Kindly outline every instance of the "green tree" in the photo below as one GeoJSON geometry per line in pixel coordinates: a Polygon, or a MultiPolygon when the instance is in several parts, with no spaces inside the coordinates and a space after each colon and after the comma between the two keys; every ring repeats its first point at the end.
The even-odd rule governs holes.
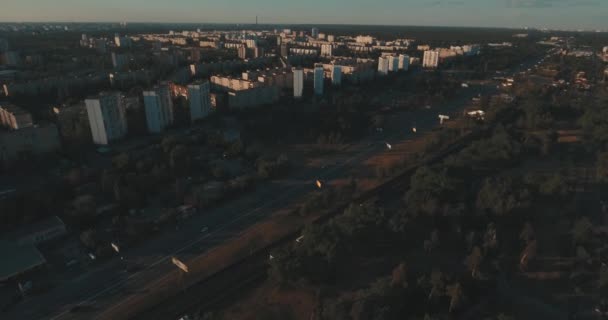
{"type": "Polygon", "coordinates": [[[527,244],[535,238],[535,232],[532,226],[529,222],[526,222],[520,233],[519,237],[523,242],[527,244]]]}
{"type": "Polygon", "coordinates": [[[130,158],[128,154],[126,153],[122,153],[112,158],[112,161],[113,167],[120,171],[124,170],[129,166],[130,162],[130,158]]]}
{"type": "Polygon", "coordinates": [[[459,187],[458,182],[448,176],[446,169],[441,169],[426,167],[420,167],[411,178],[410,187],[405,196],[406,205],[409,213],[414,215],[423,214],[434,215],[439,213],[441,208],[456,198],[459,191],[459,187]]]}
{"type": "Polygon", "coordinates": [[[470,254],[466,257],[465,262],[465,264],[470,272],[471,272],[471,277],[473,278],[477,278],[481,264],[483,260],[482,252],[480,248],[477,246],[475,246],[470,254]]]}
{"type": "Polygon", "coordinates": [[[446,292],[450,299],[449,312],[451,312],[458,308],[463,303],[464,299],[464,293],[461,284],[457,282],[457,283],[448,286],[446,290],[446,292]]]}
{"type": "Polygon", "coordinates": [[[92,249],[96,248],[98,240],[96,231],[92,229],[89,229],[81,233],[80,237],[81,241],[87,248],[92,249]]]}
{"type": "Polygon", "coordinates": [[[408,288],[407,273],[407,268],[405,264],[406,263],[400,263],[398,266],[393,269],[392,274],[391,282],[391,286],[396,287],[408,288]]]}
{"type": "Polygon", "coordinates": [[[508,178],[488,178],[483,183],[482,187],[478,193],[477,198],[476,205],[479,210],[497,215],[506,215],[518,209],[524,208],[528,206],[529,196],[528,190],[520,185],[514,183],[512,179],[508,178]]]}
{"type": "Polygon", "coordinates": [[[445,281],[444,276],[442,272],[436,269],[434,270],[433,270],[430,276],[429,282],[430,286],[430,291],[428,296],[428,300],[432,300],[435,297],[443,296],[445,293],[445,281]]]}
{"type": "Polygon", "coordinates": [[[596,165],[596,175],[597,181],[603,183],[607,183],[608,181],[608,152],[602,152],[598,154],[596,165]]]}
{"type": "Polygon", "coordinates": [[[574,244],[584,244],[588,243],[591,238],[593,226],[591,222],[587,217],[583,217],[576,221],[573,227],[572,232],[572,236],[574,244]]]}

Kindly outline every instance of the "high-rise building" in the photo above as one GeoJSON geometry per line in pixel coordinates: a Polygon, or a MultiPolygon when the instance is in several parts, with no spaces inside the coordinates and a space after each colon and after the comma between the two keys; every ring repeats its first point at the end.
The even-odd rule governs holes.
{"type": "Polygon", "coordinates": [[[238,48],[238,57],[243,60],[247,58],[247,47],[244,45],[240,45],[238,48]]]}
{"type": "Polygon", "coordinates": [[[253,49],[253,57],[255,58],[259,58],[264,56],[265,54],[264,48],[260,47],[256,47],[254,48],[253,49]]]}
{"type": "Polygon", "coordinates": [[[168,83],[162,83],[151,90],[143,92],[145,113],[148,131],[152,133],[159,133],[174,122],[173,102],[172,100],[170,88],[168,83]]]}
{"type": "Polygon", "coordinates": [[[211,112],[210,87],[210,82],[206,81],[204,82],[200,82],[188,85],[188,93],[190,104],[190,109],[191,121],[195,121],[207,117],[211,112]]]}
{"type": "Polygon", "coordinates": [[[335,40],[335,36],[333,35],[327,35],[327,41],[330,42],[334,42],[335,40]]]}
{"type": "Polygon", "coordinates": [[[333,52],[333,46],[330,44],[323,44],[321,47],[321,55],[325,57],[331,57],[333,52]]]}
{"type": "Polygon", "coordinates": [[[93,140],[94,143],[100,145],[106,145],[113,141],[121,138],[125,136],[127,132],[127,125],[124,105],[121,96],[119,92],[104,92],[97,96],[86,99],[85,102],[93,140]]]}
{"type": "Polygon", "coordinates": [[[95,39],[93,43],[93,44],[95,48],[98,53],[106,53],[106,39],[95,39]]]}
{"type": "Polygon", "coordinates": [[[200,49],[196,48],[191,48],[190,57],[190,61],[197,63],[201,60],[201,53],[200,49]]]}
{"type": "Polygon", "coordinates": [[[333,65],[331,71],[331,73],[332,85],[336,86],[340,86],[341,85],[342,77],[342,67],[339,65],[333,65]]]}
{"type": "Polygon", "coordinates": [[[130,47],[131,45],[131,38],[127,37],[121,37],[120,34],[116,33],[114,39],[115,45],[118,47],[130,47]]]}
{"type": "Polygon", "coordinates": [[[290,49],[288,44],[286,43],[282,43],[280,46],[280,55],[285,58],[289,56],[289,49],[290,49]]]}
{"type": "Polygon", "coordinates": [[[388,57],[381,57],[379,58],[378,67],[378,73],[381,75],[387,75],[389,71],[389,61],[388,57]]]}
{"type": "Polygon", "coordinates": [[[397,56],[396,56],[390,55],[392,56],[388,56],[388,60],[389,64],[388,68],[389,72],[394,72],[398,71],[399,67],[399,60],[397,56]]]}
{"type": "Polygon", "coordinates": [[[257,40],[255,39],[248,39],[247,38],[246,43],[247,48],[253,48],[257,47],[257,40]]]}
{"type": "Polygon", "coordinates": [[[312,28],[311,33],[312,37],[314,38],[318,38],[319,34],[319,29],[317,28],[312,28]]]}
{"type": "Polygon", "coordinates": [[[314,89],[315,95],[323,95],[324,85],[324,69],[322,65],[316,65],[314,69],[314,89]]]}
{"type": "Polygon", "coordinates": [[[121,69],[128,64],[128,60],[127,55],[114,52],[112,52],[111,55],[113,66],[116,69],[121,69]]]}
{"type": "Polygon", "coordinates": [[[293,87],[294,91],[294,97],[297,98],[301,98],[303,94],[304,84],[304,73],[302,69],[298,68],[297,68],[293,70],[293,79],[294,83],[293,87]]]}
{"type": "Polygon", "coordinates": [[[402,54],[400,55],[399,56],[399,70],[407,71],[409,69],[409,65],[410,57],[407,55],[402,54]]]}
{"type": "Polygon", "coordinates": [[[439,51],[433,50],[428,50],[424,52],[423,61],[423,67],[426,68],[437,68],[439,63],[439,51]]]}

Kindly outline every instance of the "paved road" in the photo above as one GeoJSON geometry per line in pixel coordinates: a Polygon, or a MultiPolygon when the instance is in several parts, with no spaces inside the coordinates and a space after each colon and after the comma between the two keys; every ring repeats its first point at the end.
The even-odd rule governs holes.
{"type": "Polygon", "coordinates": [[[178,231],[164,233],[135,248],[125,249],[123,254],[125,261],[115,258],[80,276],[76,277],[45,294],[28,298],[8,312],[0,315],[1,319],[68,319],[77,316],[84,318],[92,318],[90,314],[76,314],[68,312],[72,306],[93,304],[97,307],[104,306],[104,301],[122,294],[144,290],[151,279],[160,278],[176,268],[171,264],[170,257],[176,255],[200,255],[217,246],[235,237],[248,227],[268,217],[278,210],[287,207],[314,189],[314,181],[319,178],[327,182],[337,179],[358,175],[366,159],[384,152],[390,152],[386,147],[385,142],[393,144],[404,143],[412,139],[411,125],[415,124],[419,135],[429,131],[438,124],[437,115],[441,113],[454,115],[467,105],[471,98],[481,92],[485,94],[493,92],[494,85],[464,89],[461,95],[446,105],[408,112],[399,112],[381,133],[377,133],[349,147],[341,153],[336,164],[325,167],[305,167],[284,180],[279,180],[257,188],[252,193],[203,214],[197,215],[181,225],[178,231]],[[144,269],[132,274],[125,272],[126,261],[143,265],[144,269]],[[205,233],[200,233],[203,227],[209,228],[205,233]]]}

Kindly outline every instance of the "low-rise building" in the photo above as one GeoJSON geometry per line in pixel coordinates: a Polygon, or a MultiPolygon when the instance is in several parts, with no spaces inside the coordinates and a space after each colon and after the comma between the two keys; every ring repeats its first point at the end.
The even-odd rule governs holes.
{"type": "Polygon", "coordinates": [[[60,143],[59,134],[57,128],[53,123],[48,125],[34,126],[8,132],[0,133],[0,161],[11,162],[18,160],[24,155],[38,155],[57,151],[60,147],[60,143]]]}
{"type": "Polygon", "coordinates": [[[33,126],[33,120],[31,114],[27,111],[15,105],[7,103],[0,103],[0,125],[10,129],[15,130],[33,126]]]}
{"type": "Polygon", "coordinates": [[[249,89],[236,91],[232,91],[228,92],[228,107],[232,109],[240,109],[270,104],[277,102],[279,98],[279,89],[275,86],[270,86],[266,87],[257,87],[249,89]]]}

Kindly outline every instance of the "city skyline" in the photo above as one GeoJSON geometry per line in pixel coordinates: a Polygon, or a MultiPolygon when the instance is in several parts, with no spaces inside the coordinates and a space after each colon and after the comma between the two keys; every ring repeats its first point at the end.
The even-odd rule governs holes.
{"type": "Polygon", "coordinates": [[[176,0],[171,2],[134,0],[109,0],[102,2],[91,0],[58,0],[51,2],[35,0],[6,0],[0,15],[0,22],[123,22],[194,23],[254,23],[257,15],[261,24],[345,24],[390,25],[451,26],[489,27],[507,27],[511,28],[530,27],[561,29],[607,29],[604,19],[608,10],[608,2],[589,0],[380,0],[371,2],[364,0],[340,0],[330,1],[312,0],[305,3],[287,3],[274,0],[260,0],[256,1],[232,0],[222,2],[183,0],[176,0]]]}

